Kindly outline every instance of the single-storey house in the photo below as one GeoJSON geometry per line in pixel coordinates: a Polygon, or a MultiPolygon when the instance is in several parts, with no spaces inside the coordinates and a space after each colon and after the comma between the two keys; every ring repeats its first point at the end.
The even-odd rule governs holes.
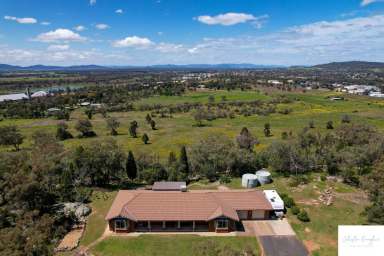
{"type": "Polygon", "coordinates": [[[117,195],[105,219],[108,223],[110,230],[114,232],[150,232],[169,231],[173,232],[182,231],[228,232],[237,230],[238,225],[243,220],[268,219],[274,211],[273,207],[266,197],[263,191],[249,190],[205,191],[190,191],[186,192],[180,191],[126,190],[120,190],[117,195]]]}

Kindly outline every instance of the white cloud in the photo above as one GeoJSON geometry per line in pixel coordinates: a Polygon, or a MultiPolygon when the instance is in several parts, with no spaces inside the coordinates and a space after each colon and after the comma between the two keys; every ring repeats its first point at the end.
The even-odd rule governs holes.
{"type": "Polygon", "coordinates": [[[44,21],[39,24],[46,26],[47,26],[51,24],[50,22],[44,21]]]}
{"type": "Polygon", "coordinates": [[[366,6],[373,3],[380,2],[384,2],[384,0],[363,0],[361,3],[362,6],[366,6]]]}
{"type": "Polygon", "coordinates": [[[89,3],[91,6],[95,5],[97,1],[95,0],[90,0],[89,3]]]}
{"type": "Polygon", "coordinates": [[[132,37],[127,37],[121,40],[118,40],[112,43],[112,46],[115,47],[121,47],[119,48],[126,47],[145,48],[155,44],[149,39],[136,36],[130,36],[132,37]]]}
{"type": "Polygon", "coordinates": [[[183,45],[181,44],[164,43],[161,43],[157,44],[155,49],[163,53],[175,53],[180,52],[185,50],[183,45]]]}
{"type": "MultiPolygon", "coordinates": [[[[6,49],[0,48],[0,58],[4,63],[19,64],[58,64],[69,65],[90,63],[108,65],[140,65],[172,63],[176,64],[199,63],[245,63],[291,65],[307,65],[337,61],[359,60],[378,61],[384,61],[384,14],[366,17],[343,19],[331,21],[321,21],[288,28],[275,32],[249,36],[237,36],[221,38],[204,38],[196,43],[180,44],[169,42],[156,43],[145,37],[132,36],[112,42],[113,47],[101,50],[75,49],[73,45],[65,51],[65,46],[52,47],[50,51],[45,50],[6,49]]],[[[51,45],[70,45],[64,40],[55,40],[51,45]]],[[[89,40],[90,45],[98,42],[89,40]]]]}
{"type": "Polygon", "coordinates": [[[282,31],[268,34],[261,36],[256,36],[225,38],[208,38],[193,46],[190,46],[188,51],[191,55],[190,60],[201,60],[218,63],[223,62],[246,62],[264,64],[303,65],[322,63],[333,61],[358,60],[384,61],[384,14],[374,16],[333,21],[323,21],[289,28],[282,31]]]}
{"type": "Polygon", "coordinates": [[[122,9],[118,9],[114,12],[118,14],[123,14],[124,13],[122,9]]]}
{"type": "Polygon", "coordinates": [[[70,47],[71,46],[65,44],[63,45],[51,45],[46,49],[49,51],[64,51],[69,49],[70,47]]]}
{"type": "Polygon", "coordinates": [[[156,33],[158,34],[156,35],[162,36],[164,33],[162,31],[160,31],[156,33]]]}
{"type": "Polygon", "coordinates": [[[34,39],[37,41],[44,42],[48,42],[67,41],[84,41],[87,39],[80,35],[68,29],[67,29],[60,28],[53,31],[46,32],[39,35],[34,39]]]}
{"type": "Polygon", "coordinates": [[[95,27],[100,30],[105,30],[109,28],[110,28],[110,26],[106,24],[96,24],[95,27]]]}
{"type": "Polygon", "coordinates": [[[15,21],[21,24],[33,24],[37,23],[37,19],[29,17],[21,18],[16,17],[12,16],[7,16],[9,15],[3,17],[5,18],[3,19],[8,20],[15,21]]]}
{"type": "Polygon", "coordinates": [[[266,15],[255,17],[255,16],[251,14],[241,13],[235,13],[229,12],[231,13],[220,14],[215,16],[211,16],[207,15],[199,16],[196,18],[199,22],[210,25],[218,25],[229,26],[238,24],[243,23],[251,22],[257,26],[257,27],[261,27],[262,23],[269,17],[266,15]]]}
{"type": "Polygon", "coordinates": [[[82,26],[83,25],[79,25],[75,27],[74,26],[74,30],[78,31],[79,32],[86,30],[86,27],[82,26]]]}

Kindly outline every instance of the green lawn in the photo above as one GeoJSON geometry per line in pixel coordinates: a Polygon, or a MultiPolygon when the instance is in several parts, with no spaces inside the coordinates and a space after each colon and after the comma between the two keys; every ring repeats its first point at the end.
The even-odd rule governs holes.
{"type": "Polygon", "coordinates": [[[112,192],[94,191],[92,195],[92,201],[90,205],[92,208],[92,212],[88,219],[85,232],[79,244],[84,246],[88,245],[97,239],[102,235],[105,230],[107,223],[104,219],[116,195],[116,191],[112,192]]]}
{"type": "MultiPolygon", "coordinates": [[[[153,256],[157,255],[178,256],[198,256],[202,255],[201,247],[207,247],[212,249],[212,247],[219,248],[223,250],[228,250],[228,248],[241,252],[250,247],[256,255],[260,255],[256,238],[248,237],[202,237],[190,235],[172,235],[168,236],[142,235],[142,236],[133,238],[123,237],[114,237],[106,239],[99,243],[92,249],[92,253],[98,256],[153,256]]],[[[216,254],[203,254],[215,256],[216,254]]]]}

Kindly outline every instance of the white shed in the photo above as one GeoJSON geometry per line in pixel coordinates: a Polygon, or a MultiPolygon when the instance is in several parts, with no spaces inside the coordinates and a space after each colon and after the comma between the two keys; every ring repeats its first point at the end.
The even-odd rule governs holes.
{"type": "Polygon", "coordinates": [[[258,184],[258,180],[256,175],[254,174],[244,174],[242,177],[242,187],[248,188],[252,188],[257,186],[258,184]]]}

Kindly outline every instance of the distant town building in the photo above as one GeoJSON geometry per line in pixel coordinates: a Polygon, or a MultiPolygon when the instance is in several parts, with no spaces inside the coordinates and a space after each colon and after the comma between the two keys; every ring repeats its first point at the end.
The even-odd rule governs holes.
{"type": "Polygon", "coordinates": [[[24,93],[17,93],[19,94],[14,94],[0,95],[0,102],[9,101],[16,101],[26,99],[28,99],[28,96],[24,93]]]}
{"type": "Polygon", "coordinates": [[[48,96],[48,93],[44,91],[38,91],[34,93],[32,93],[31,97],[34,98],[40,97],[44,97],[48,96]]]}

